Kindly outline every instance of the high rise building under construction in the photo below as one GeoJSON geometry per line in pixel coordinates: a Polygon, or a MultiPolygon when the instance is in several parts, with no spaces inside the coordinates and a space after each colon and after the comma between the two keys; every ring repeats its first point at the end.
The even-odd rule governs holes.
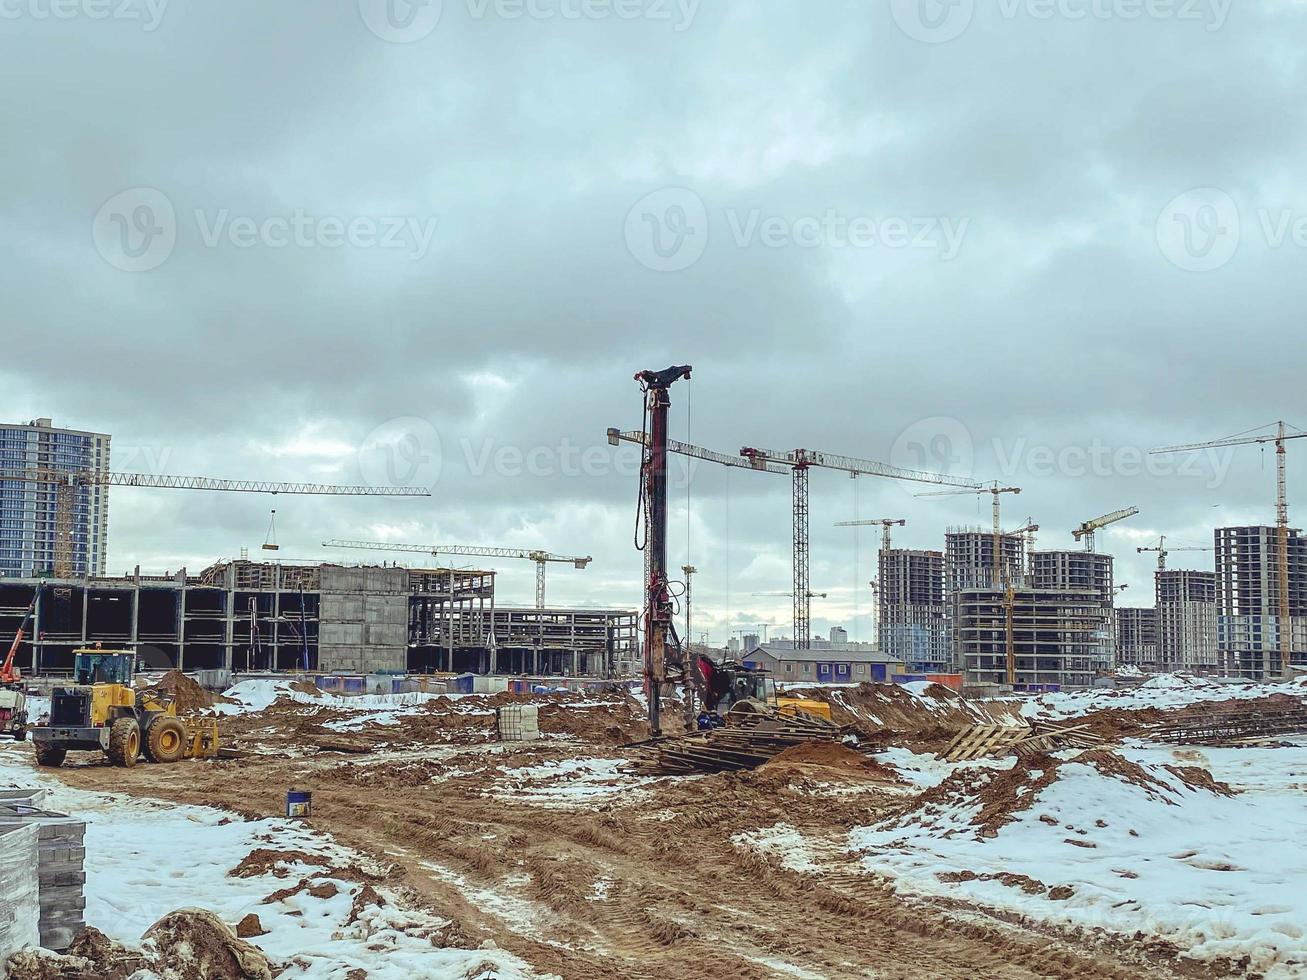
{"type": "MultiPolygon", "coordinates": [[[[52,477],[47,480],[0,480],[0,578],[31,578],[50,574],[55,566],[57,485],[52,477]]],[[[38,418],[24,425],[0,425],[0,471],[35,469],[71,474],[81,472],[108,473],[111,437],[106,434],[53,427],[51,418],[38,418]]],[[[108,487],[93,480],[75,487],[71,530],[71,568],[74,578],[106,573],[108,487]]]]}

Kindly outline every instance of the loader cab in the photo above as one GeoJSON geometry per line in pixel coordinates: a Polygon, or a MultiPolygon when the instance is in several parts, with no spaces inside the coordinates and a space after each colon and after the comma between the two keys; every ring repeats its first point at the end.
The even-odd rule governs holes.
{"type": "Polygon", "coordinates": [[[80,685],[109,684],[118,684],[130,687],[135,673],[135,654],[127,652],[104,652],[91,650],[75,652],[74,683],[80,685]]]}
{"type": "Polygon", "coordinates": [[[752,699],[767,704],[775,702],[775,688],[774,683],[768,673],[761,669],[744,667],[733,674],[732,681],[732,702],[748,699],[752,699]]]}

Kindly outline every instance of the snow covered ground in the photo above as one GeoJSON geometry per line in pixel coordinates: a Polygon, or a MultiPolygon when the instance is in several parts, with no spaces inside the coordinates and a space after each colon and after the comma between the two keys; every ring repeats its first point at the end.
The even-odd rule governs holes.
{"type": "Polygon", "coordinates": [[[496,784],[490,795],[546,807],[575,807],[592,801],[627,805],[650,795],[644,787],[657,781],[657,777],[635,776],[628,772],[624,760],[609,758],[581,758],[547,762],[509,770],[496,784]]]}
{"type": "MultiPolygon", "coordinates": [[[[1193,749],[1139,742],[1127,744],[1121,755],[1143,766],[1160,784],[1145,788],[1078,762],[1067,762],[1030,807],[988,839],[972,823],[980,804],[941,805],[890,824],[856,829],[848,840],[867,870],[895,878],[903,891],[963,897],[981,904],[1017,910],[1044,919],[1132,935],[1138,929],[1167,939],[1199,958],[1250,956],[1251,968],[1282,978],[1307,975],[1307,853],[1295,844],[1307,834],[1307,739],[1291,748],[1193,749]],[[1239,792],[1232,798],[1187,786],[1164,766],[1204,765],[1239,792]],[[1024,890],[1008,876],[1016,874],[1048,887],[1024,890]]],[[[944,763],[898,751],[881,755],[924,786],[934,784],[944,763]]],[[[993,760],[995,771],[1012,767],[1008,760],[993,760]]]]}
{"type": "Polygon", "coordinates": [[[86,922],[113,938],[133,945],[158,918],[182,906],[209,908],[230,925],[255,912],[268,934],[249,939],[277,961],[289,964],[282,979],[342,980],[351,969],[363,969],[371,980],[409,980],[414,977],[523,978],[539,976],[521,960],[499,949],[467,950],[435,947],[430,940],[447,922],[420,910],[406,910],[392,891],[375,885],[386,905],[366,904],[351,923],[354,899],[363,885],[331,873],[355,864],[368,869],[370,861],[304,825],[280,819],[245,821],[217,809],[152,802],[117,794],[92,793],[69,788],[32,769],[27,745],[0,742],[0,787],[45,785],[47,807],[86,819],[86,922]],[[269,872],[249,877],[232,877],[228,874],[255,848],[303,852],[321,859],[323,865],[295,863],[283,866],[284,878],[269,872]],[[271,894],[292,887],[307,876],[318,897],[305,890],[270,902],[271,894]]]}
{"type": "Polygon", "coordinates": [[[212,708],[218,715],[227,716],[247,714],[265,710],[280,698],[308,707],[326,707],[349,712],[352,717],[328,721],[323,727],[343,732],[359,729],[370,724],[386,726],[399,725],[406,718],[426,713],[429,703],[444,697],[450,706],[448,710],[455,713],[491,715],[493,710],[484,704],[485,695],[413,693],[344,696],[323,692],[314,694],[293,686],[289,680],[260,679],[243,680],[222,694],[235,703],[219,703],[212,708]]]}
{"type": "Polygon", "coordinates": [[[1057,719],[1065,718],[1103,709],[1135,710],[1153,708],[1174,708],[1214,701],[1247,700],[1278,694],[1287,694],[1301,697],[1307,694],[1307,678],[1281,683],[1228,683],[1188,674],[1165,674],[1156,676],[1134,689],[1110,690],[1086,690],[1042,695],[1024,700],[1020,708],[1024,716],[1057,719]]]}

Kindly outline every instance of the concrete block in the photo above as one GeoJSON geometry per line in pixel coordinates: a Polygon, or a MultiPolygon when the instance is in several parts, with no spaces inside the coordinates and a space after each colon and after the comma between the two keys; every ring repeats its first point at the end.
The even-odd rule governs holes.
{"type": "Polygon", "coordinates": [[[19,949],[40,944],[39,918],[39,884],[36,872],[38,861],[37,829],[33,826],[14,825],[0,828],[0,962],[19,949]]]}
{"type": "Polygon", "coordinates": [[[39,808],[43,806],[46,796],[46,789],[37,787],[0,790],[0,805],[19,804],[39,808]]]}

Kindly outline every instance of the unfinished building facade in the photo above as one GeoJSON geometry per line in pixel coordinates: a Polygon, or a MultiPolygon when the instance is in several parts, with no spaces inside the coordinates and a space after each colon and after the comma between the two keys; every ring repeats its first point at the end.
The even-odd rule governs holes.
{"type": "Polygon", "coordinates": [[[879,554],[879,613],[878,635],[880,651],[904,663],[910,673],[944,673],[952,670],[952,658],[949,651],[946,610],[944,599],[944,552],[900,549],[882,549],[879,554]]]}
{"type": "Polygon", "coordinates": [[[1099,603],[1110,607],[1113,603],[1114,589],[1113,580],[1114,560],[1112,555],[1082,551],[1038,551],[1030,553],[1030,567],[1026,581],[1030,588],[1087,592],[1099,603]]]}
{"type": "Polygon", "coordinates": [[[29,636],[20,646],[16,661],[27,674],[61,674],[71,670],[75,648],[96,644],[134,649],[150,669],[261,671],[307,670],[337,673],[384,674],[454,672],[615,675],[619,663],[636,660],[636,613],[623,610],[506,608],[495,606],[494,571],[381,566],[303,565],[238,561],[216,563],[194,577],[182,570],[174,575],[60,580],[0,580],[0,634],[13,635],[39,587],[40,594],[29,636]]]}
{"type": "Polygon", "coordinates": [[[961,589],[955,597],[956,618],[952,625],[959,661],[969,683],[1002,685],[1007,683],[1007,626],[1010,607],[1015,668],[1015,689],[1022,690],[1091,686],[1094,678],[1111,667],[1114,641],[1111,626],[1111,612],[1089,590],[1029,589],[1014,589],[1010,601],[1002,589],[961,589]]]}
{"type": "MultiPolygon", "coordinates": [[[[1217,590],[1218,648],[1230,673],[1256,680],[1281,675],[1279,555],[1278,530],[1273,525],[1217,528],[1214,533],[1217,590]]],[[[1288,539],[1289,599],[1289,632],[1292,664],[1307,667],[1307,541],[1298,529],[1290,529],[1288,539]]]]}
{"type": "Polygon", "coordinates": [[[1136,666],[1149,671],[1157,669],[1157,622],[1155,609],[1146,607],[1120,607],[1115,609],[1116,631],[1116,665],[1121,666],[1136,666]]]}
{"type": "Polygon", "coordinates": [[[1160,569],[1155,572],[1156,606],[1157,667],[1162,672],[1184,671],[1209,674],[1222,672],[1223,664],[1218,645],[1217,585],[1215,572],[1174,569],[1160,569]]]}
{"type": "Polygon", "coordinates": [[[963,585],[949,592],[950,639],[955,661],[970,683],[1007,683],[1007,629],[1010,608],[1016,689],[1089,686],[1096,675],[1110,668],[1114,652],[1112,556],[1079,551],[1030,552],[1027,567],[1023,567],[1024,541],[1020,535],[1002,536],[1002,571],[1011,586],[1011,599],[1006,589],[993,589],[993,536],[980,531],[948,534],[947,581],[963,585]],[[968,587],[963,583],[981,581],[981,587],[968,587]]]}
{"type": "Polygon", "coordinates": [[[980,528],[951,528],[946,535],[945,568],[945,591],[951,593],[962,589],[989,588],[998,583],[1006,582],[1022,584],[1025,550],[1025,538],[1018,534],[1005,534],[1000,536],[1001,567],[998,579],[994,576],[995,554],[995,541],[993,533],[980,528]]]}

